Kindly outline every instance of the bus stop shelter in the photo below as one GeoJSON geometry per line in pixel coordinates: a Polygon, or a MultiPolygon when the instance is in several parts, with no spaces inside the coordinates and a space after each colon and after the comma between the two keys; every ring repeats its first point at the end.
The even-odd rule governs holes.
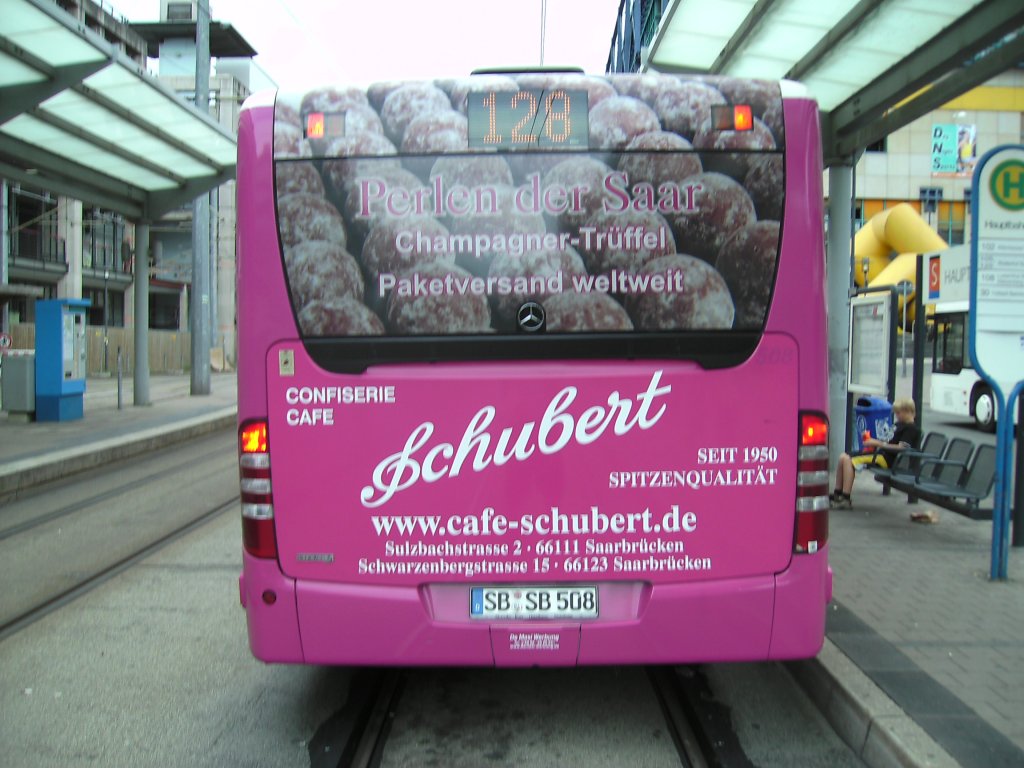
{"type": "Polygon", "coordinates": [[[846,412],[846,372],[849,348],[849,291],[851,284],[853,169],[864,148],[1024,61],[1024,3],[1015,0],[810,0],[624,0],[608,66],[609,70],[712,74],[768,79],[789,79],[804,83],[819,102],[824,160],[829,180],[828,235],[828,286],[832,456],[845,449],[846,424],[837,416],[846,412]]]}
{"type": "Polygon", "coordinates": [[[149,401],[148,324],[148,276],[150,223],[234,177],[236,157],[236,137],[156,80],[116,47],[50,0],[4,0],[0,36],[0,176],[12,181],[32,184],[121,214],[136,224],[135,282],[135,404],[145,404],[149,401]]]}

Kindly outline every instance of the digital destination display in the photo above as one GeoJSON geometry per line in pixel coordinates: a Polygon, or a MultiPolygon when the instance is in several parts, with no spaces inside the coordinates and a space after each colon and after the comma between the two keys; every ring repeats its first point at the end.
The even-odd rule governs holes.
{"type": "Polygon", "coordinates": [[[518,91],[486,91],[472,92],[468,95],[467,110],[469,147],[473,149],[587,149],[589,144],[588,107],[588,93],[584,90],[554,89],[523,89],[518,91]]]}

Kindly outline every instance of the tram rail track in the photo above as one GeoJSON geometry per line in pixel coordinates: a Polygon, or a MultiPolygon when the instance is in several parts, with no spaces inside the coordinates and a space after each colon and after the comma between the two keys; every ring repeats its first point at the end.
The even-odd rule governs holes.
{"type": "MultiPolygon", "coordinates": [[[[406,686],[426,684],[416,676],[423,676],[422,671],[395,669],[362,669],[351,681],[348,698],[340,709],[320,727],[308,746],[311,768],[390,768],[386,753],[387,740],[406,686]]],[[[731,751],[730,743],[735,740],[720,732],[722,725],[709,707],[691,669],[659,666],[644,669],[664,720],[664,726],[671,735],[681,766],[685,768],[718,768],[722,766],[750,766],[744,755],[731,751]]],[[[551,755],[539,754],[525,765],[549,765],[551,755]]]]}
{"type": "MultiPolygon", "coordinates": [[[[185,472],[194,467],[206,465],[213,457],[223,455],[223,450],[217,448],[168,466],[164,466],[157,470],[125,482],[118,486],[102,492],[94,494],[12,525],[0,528],[0,542],[17,535],[25,533],[39,526],[47,524],[102,503],[109,502],[176,472],[185,472]]],[[[36,490],[33,494],[20,497],[18,501],[24,503],[45,490],[51,490],[50,485],[36,490]]]]}
{"type": "Polygon", "coordinates": [[[688,700],[683,691],[674,669],[663,667],[648,667],[647,674],[659,703],[684,768],[707,768],[718,763],[709,762],[708,755],[710,748],[699,732],[699,723],[688,700]]]}
{"type": "Polygon", "coordinates": [[[238,501],[236,496],[206,508],[203,512],[126,556],[81,579],[74,584],[10,618],[5,618],[0,625],[0,642],[92,591],[164,548],[207,524],[225,512],[237,507],[238,501]]]}

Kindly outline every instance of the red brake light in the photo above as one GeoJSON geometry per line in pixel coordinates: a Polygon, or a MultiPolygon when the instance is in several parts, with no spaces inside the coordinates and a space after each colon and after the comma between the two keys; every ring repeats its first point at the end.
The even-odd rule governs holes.
{"type": "Polygon", "coordinates": [[[813,554],[826,544],[828,539],[829,479],[828,421],[824,415],[815,413],[800,413],[799,430],[798,462],[794,552],[813,554]]]}
{"type": "Polygon", "coordinates": [[[735,105],[733,109],[734,118],[734,130],[739,131],[748,131],[753,129],[753,119],[751,107],[748,105],[735,105]]]}
{"type": "Polygon", "coordinates": [[[800,427],[801,429],[800,440],[800,446],[824,445],[828,445],[828,422],[826,418],[819,414],[806,413],[801,414],[800,427]]]}
{"type": "Polygon", "coordinates": [[[751,105],[735,105],[721,104],[711,106],[711,122],[714,130],[723,131],[749,131],[753,129],[753,117],[751,105]]]}
{"type": "Polygon", "coordinates": [[[307,138],[323,138],[325,135],[325,116],[323,112],[315,112],[307,115],[305,128],[307,138]]]}
{"type": "Polygon", "coordinates": [[[266,453],[268,449],[267,440],[267,422],[252,422],[242,426],[240,433],[240,449],[242,453],[266,453]]]}
{"type": "Polygon", "coordinates": [[[243,525],[243,542],[247,552],[255,557],[272,558],[277,556],[276,544],[267,421],[254,421],[243,424],[239,431],[239,450],[240,482],[243,525]]]}

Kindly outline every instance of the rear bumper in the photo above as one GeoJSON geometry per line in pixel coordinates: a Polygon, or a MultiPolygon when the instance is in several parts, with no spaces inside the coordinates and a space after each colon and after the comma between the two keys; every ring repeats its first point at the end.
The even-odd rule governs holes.
{"type": "Polygon", "coordinates": [[[265,662],[361,665],[559,666],[617,664],[657,664],[805,658],[816,655],[823,641],[826,605],[831,596],[832,578],[826,547],[814,555],[795,555],[786,571],[770,576],[681,584],[601,583],[602,619],[591,622],[482,622],[469,619],[469,584],[387,587],[296,582],[282,575],[276,562],[244,556],[240,587],[242,604],[246,608],[250,646],[254,655],[265,662]]]}

